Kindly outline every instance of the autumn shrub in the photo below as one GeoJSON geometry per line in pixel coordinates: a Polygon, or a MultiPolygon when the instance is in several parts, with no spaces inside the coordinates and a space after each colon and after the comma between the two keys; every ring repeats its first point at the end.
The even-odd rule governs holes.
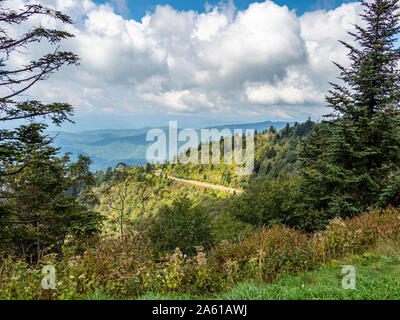
{"type": "Polygon", "coordinates": [[[355,254],[360,253],[382,240],[396,241],[400,239],[400,219],[399,210],[392,207],[385,209],[378,209],[368,213],[365,213],[357,217],[342,219],[336,218],[331,221],[325,231],[314,235],[314,251],[318,254],[324,254],[327,260],[348,254],[355,254]]]}
{"type": "Polygon", "coordinates": [[[64,255],[61,260],[55,255],[45,256],[40,264],[33,266],[12,256],[4,257],[0,262],[0,295],[2,299],[83,299],[99,293],[116,298],[135,298],[148,293],[166,294],[171,293],[178,294],[187,293],[195,295],[206,295],[225,290],[243,281],[271,282],[277,279],[279,275],[287,273],[292,274],[316,268],[335,259],[364,252],[383,241],[399,243],[400,239],[400,217],[399,210],[392,208],[376,210],[351,219],[333,219],[324,231],[314,234],[305,234],[299,231],[282,226],[260,229],[241,241],[231,243],[224,241],[208,250],[198,245],[194,255],[187,256],[178,248],[173,252],[166,252],[160,256],[156,255],[149,239],[141,232],[133,232],[123,239],[111,240],[104,239],[81,254],[73,248],[64,248],[64,255]],[[56,269],[57,283],[56,290],[42,290],[40,283],[43,277],[40,269],[45,265],[54,265],[56,269]]]}

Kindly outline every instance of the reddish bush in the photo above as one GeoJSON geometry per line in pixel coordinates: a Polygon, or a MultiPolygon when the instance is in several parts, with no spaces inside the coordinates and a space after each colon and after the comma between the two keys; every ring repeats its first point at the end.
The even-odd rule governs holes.
{"type": "Polygon", "coordinates": [[[40,285],[40,266],[33,268],[21,261],[16,261],[11,258],[5,259],[0,267],[1,279],[1,298],[17,298],[36,299],[44,297],[62,299],[84,298],[98,290],[104,294],[116,297],[137,297],[148,292],[158,292],[164,294],[171,292],[198,294],[206,294],[223,290],[240,281],[248,280],[265,281],[275,280],[280,273],[295,273],[315,268],[322,264],[349,254],[357,254],[367,250],[382,240],[389,241],[400,241],[400,219],[399,210],[392,208],[384,210],[376,210],[351,219],[333,219],[325,231],[312,235],[308,235],[279,225],[268,229],[263,228],[249,237],[237,243],[223,242],[206,253],[203,248],[197,247],[197,256],[189,257],[182,254],[178,248],[173,254],[166,254],[157,258],[147,239],[138,233],[134,234],[123,240],[102,240],[93,248],[88,249],[84,254],[77,255],[71,250],[65,250],[64,258],[57,262],[54,255],[46,257],[42,263],[56,265],[57,273],[57,289],[50,296],[44,295],[40,285]]]}

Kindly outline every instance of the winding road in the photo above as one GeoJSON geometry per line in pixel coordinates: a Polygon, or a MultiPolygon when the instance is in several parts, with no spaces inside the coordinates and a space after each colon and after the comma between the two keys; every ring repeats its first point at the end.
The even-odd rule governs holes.
{"type": "MultiPolygon", "coordinates": [[[[217,185],[190,180],[187,180],[174,177],[170,176],[168,176],[168,179],[174,180],[179,182],[186,183],[194,185],[201,187],[225,191],[236,194],[241,195],[244,193],[242,190],[235,189],[217,185]]],[[[158,176],[163,172],[159,170],[156,173],[158,176]]]]}

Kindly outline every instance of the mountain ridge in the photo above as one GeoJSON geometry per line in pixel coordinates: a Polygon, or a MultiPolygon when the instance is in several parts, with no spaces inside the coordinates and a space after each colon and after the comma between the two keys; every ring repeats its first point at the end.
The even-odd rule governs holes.
{"type": "MultiPolygon", "coordinates": [[[[124,162],[130,166],[143,165],[147,163],[146,158],[146,151],[149,145],[154,142],[146,140],[147,132],[152,129],[160,129],[164,131],[168,137],[168,127],[146,127],[138,129],[118,129],[88,130],[77,132],[53,131],[46,132],[54,138],[53,146],[60,148],[60,153],[72,153],[71,158],[74,159],[80,154],[91,157],[93,161],[91,168],[93,170],[105,170],[109,167],[114,167],[120,162],[124,162]]],[[[220,131],[227,129],[231,130],[233,135],[233,129],[241,129],[244,131],[248,129],[253,129],[260,132],[268,129],[273,125],[278,131],[285,127],[287,123],[294,124],[290,122],[282,122],[264,121],[255,123],[231,124],[206,127],[202,129],[215,129],[220,131]]],[[[178,146],[182,145],[186,142],[180,142],[178,146]]],[[[194,129],[199,133],[201,129],[194,129]]],[[[185,128],[178,128],[179,131],[185,128]]]]}

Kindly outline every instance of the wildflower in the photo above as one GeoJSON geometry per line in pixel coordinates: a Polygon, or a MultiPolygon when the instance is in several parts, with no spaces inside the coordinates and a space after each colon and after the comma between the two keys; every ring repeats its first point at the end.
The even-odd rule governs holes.
{"type": "Polygon", "coordinates": [[[340,218],[335,218],[331,221],[331,225],[334,226],[345,227],[346,225],[342,219],[340,218]]]}

